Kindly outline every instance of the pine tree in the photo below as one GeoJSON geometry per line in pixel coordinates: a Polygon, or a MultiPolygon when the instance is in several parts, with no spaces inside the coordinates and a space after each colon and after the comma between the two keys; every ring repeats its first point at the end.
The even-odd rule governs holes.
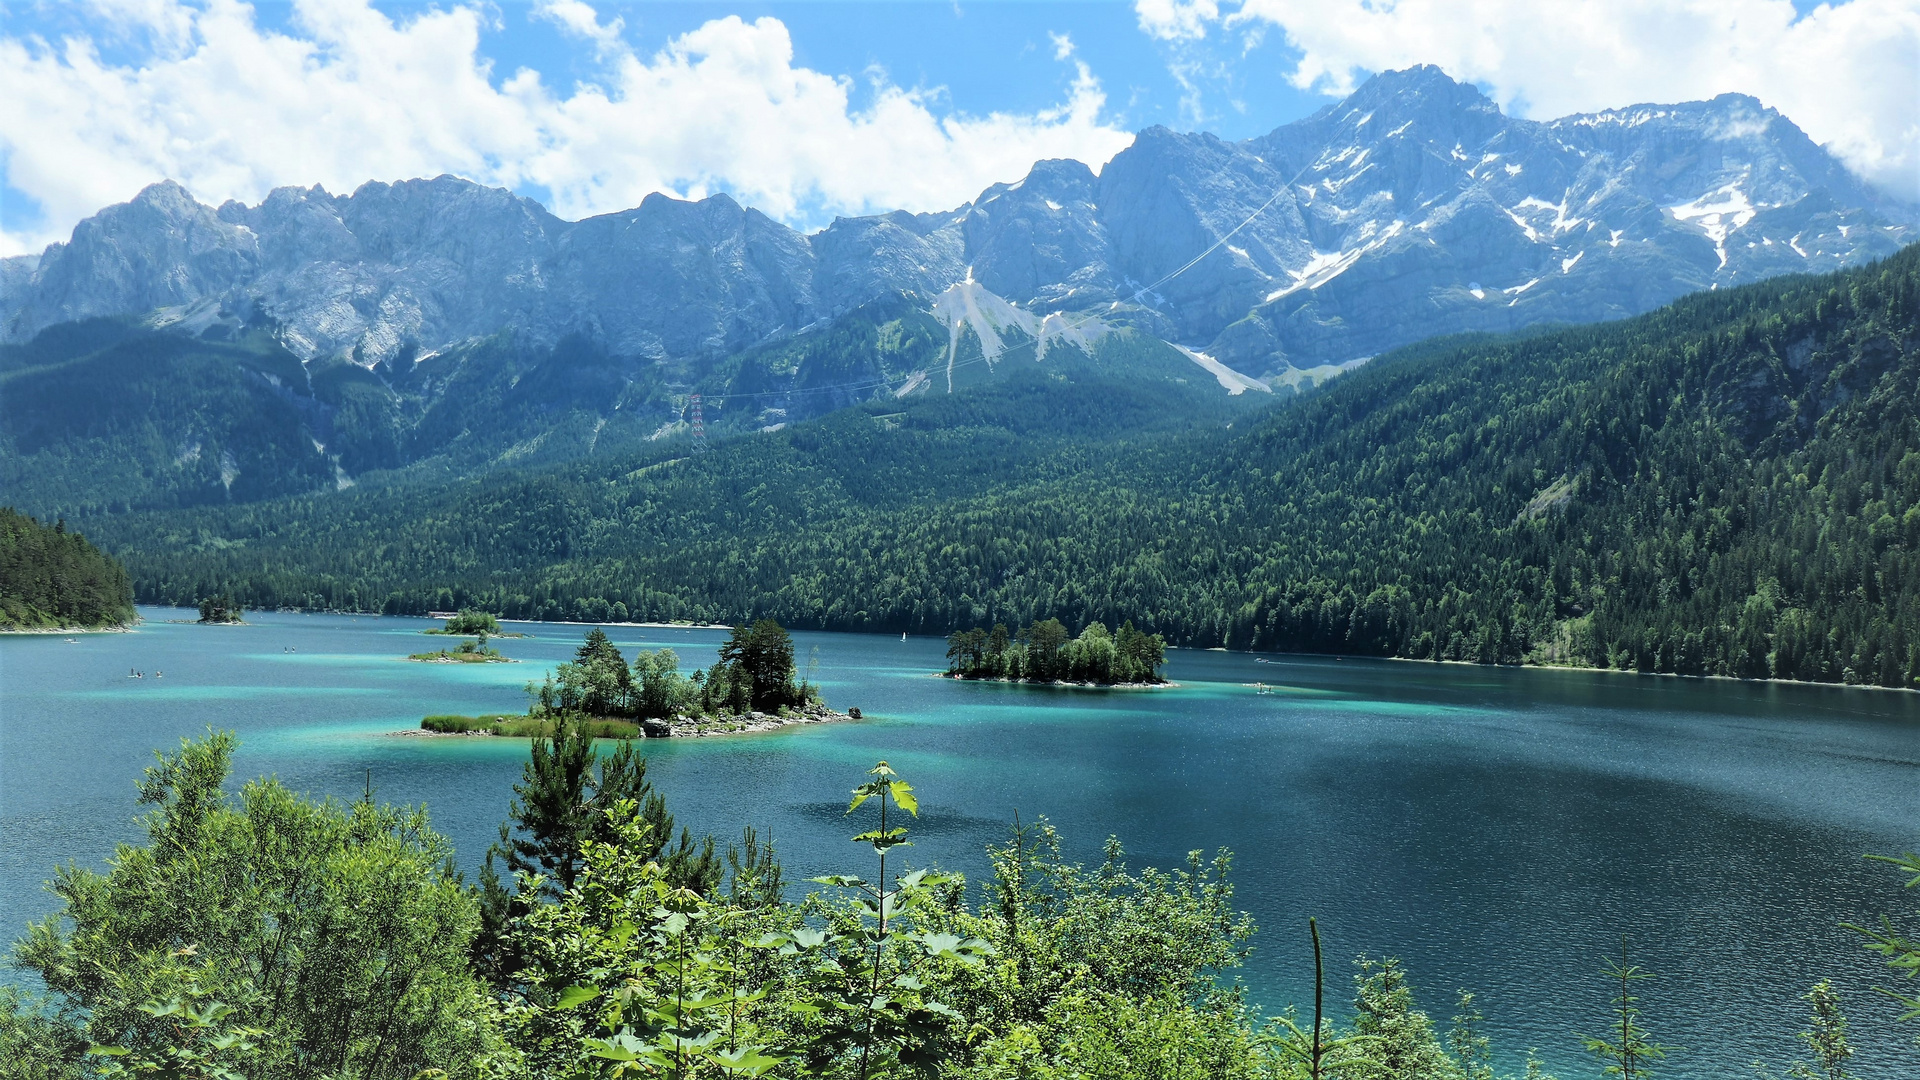
{"type": "Polygon", "coordinates": [[[1453,1026],[1448,1035],[1448,1047],[1458,1062],[1460,1074],[1463,1080],[1493,1080],[1490,1039],[1480,1030],[1485,1016],[1475,1003],[1472,993],[1463,990],[1459,993],[1457,1005],[1458,1011],[1452,1018],[1453,1026]]]}
{"type": "Polygon", "coordinates": [[[1629,962],[1627,940],[1623,934],[1621,959],[1616,962],[1609,958],[1602,969],[1605,977],[1619,982],[1619,992],[1612,1000],[1614,1018],[1607,1038],[1583,1037],[1586,1049],[1595,1056],[1607,1062],[1604,1072],[1628,1080],[1651,1075],[1650,1063],[1664,1059],[1669,1051],[1677,1048],[1663,1046],[1649,1041],[1647,1031],[1640,1026],[1639,997],[1633,993],[1633,984],[1654,976],[1629,962]]]}
{"type": "Polygon", "coordinates": [[[556,900],[571,890],[583,865],[582,848],[590,840],[612,842],[618,834],[605,812],[624,799],[638,805],[649,849],[636,853],[642,860],[660,862],[671,884],[708,896],[718,890],[724,871],[712,836],[696,841],[684,826],[676,840],[674,819],[646,776],[646,760],[630,741],[622,740],[605,760],[596,753],[593,739],[577,719],[561,716],[549,738],[535,738],[498,841],[490,850],[479,876],[483,926],[474,947],[476,963],[499,985],[519,966],[506,947],[508,925],[534,903],[556,900]],[[539,880],[538,889],[508,888],[496,866],[496,859],[517,883],[524,874],[539,880]]]}
{"type": "Polygon", "coordinates": [[[1841,1010],[1838,995],[1828,980],[1821,980],[1802,998],[1813,1007],[1808,1021],[1809,1027],[1799,1035],[1815,1055],[1814,1066],[1795,1065],[1789,1074],[1797,1080],[1849,1080],[1851,1074],[1845,1066],[1853,1051],[1847,1040],[1848,1024],[1841,1010]]]}
{"type": "Polygon", "coordinates": [[[744,681],[750,706],[755,711],[772,712],[785,705],[798,704],[805,697],[802,689],[796,686],[792,637],[773,619],[760,619],[749,628],[735,627],[719,653],[720,663],[732,669],[736,679],[744,681]]]}

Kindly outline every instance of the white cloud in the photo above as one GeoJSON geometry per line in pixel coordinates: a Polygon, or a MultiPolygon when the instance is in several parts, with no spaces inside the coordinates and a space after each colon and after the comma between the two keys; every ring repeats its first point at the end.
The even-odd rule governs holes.
{"type": "Polygon", "coordinates": [[[621,35],[624,28],[624,19],[616,17],[609,23],[601,25],[597,11],[582,0],[536,0],[532,10],[536,16],[552,22],[572,36],[593,41],[599,54],[603,56],[625,50],[621,35]]]}
{"type": "Polygon", "coordinates": [[[1219,19],[1219,11],[1216,0],[1135,0],[1135,11],[1141,29],[1156,39],[1173,42],[1190,41],[1206,38],[1210,24],[1219,19]]]}
{"type": "Polygon", "coordinates": [[[1547,6],[1535,0],[1249,0],[1223,16],[1177,0],[1135,0],[1142,29],[1171,42],[1202,37],[1208,23],[1244,31],[1275,27],[1300,57],[1290,77],[1295,85],[1332,94],[1347,93],[1362,73],[1430,63],[1485,87],[1505,109],[1541,119],[1638,103],[1704,99],[1725,92],[1749,93],[1781,111],[1868,180],[1907,199],[1920,198],[1920,0],[1850,0],[1797,15],[1789,0],[1559,0],[1547,6]]]}
{"type": "Polygon", "coordinates": [[[256,200],[277,185],[320,183],[341,192],[365,182],[454,173],[484,183],[549,191],[555,212],[570,218],[627,208],[655,190],[696,198],[721,190],[795,224],[816,224],[834,214],[945,208],[962,203],[992,182],[1019,178],[1038,157],[1076,157],[1098,168],[1132,138],[1102,120],[1105,98],[1098,80],[1079,60],[1064,102],[1036,113],[974,116],[937,108],[939,92],[902,89],[878,77],[858,107],[852,80],[795,66],[789,32],[777,19],[718,18],[672,41],[654,57],[635,56],[620,43],[621,28],[575,0],[552,0],[538,12],[594,46],[605,64],[601,79],[563,96],[528,69],[497,79],[479,44],[490,15],[478,7],[432,8],[396,22],[358,0],[296,0],[289,32],[264,31],[238,0],[210,0],[199,8],[167,0],[100,0],[99,41],[128,39],[136,31],[174,43],[124,64],[107,62],[93,39],[0,38],[0,155],[8,185],[40,203],[46,221],[30,233],[0,236],[0,254],[32,250],[67,233],[77,220],[165,176],[178,180],[203,201],[256,200]]]}

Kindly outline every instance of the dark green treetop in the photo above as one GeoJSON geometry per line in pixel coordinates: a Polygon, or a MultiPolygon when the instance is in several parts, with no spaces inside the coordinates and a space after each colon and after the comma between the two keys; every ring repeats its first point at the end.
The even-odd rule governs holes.
{"type": "Polygon", "coordinates": [[[50,526],[8,508],[0,508],[0,629],[91,628],[130,624],[135,618],[132,591],[124,567],[76,533],[68,531],[63,519],[50,526]]]}

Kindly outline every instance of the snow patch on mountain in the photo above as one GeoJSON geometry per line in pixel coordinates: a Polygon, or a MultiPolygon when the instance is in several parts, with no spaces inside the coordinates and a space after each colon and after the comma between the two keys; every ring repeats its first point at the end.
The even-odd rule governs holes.
{"type": "MultiPolygon", "coordinates": [[[[1726,266],[1728,258],[1725,242],[1730,233],[1744,227],[1755,217],[1758,211],[1739,182],[1734,181],[1685,203],[1668,207],[1668,211],[1677,219],[1697,226],[1715,245],[1721,268],[1726,266]]],[[[1843,237],[1847,226],[1841,225],[1843,237]]]]}

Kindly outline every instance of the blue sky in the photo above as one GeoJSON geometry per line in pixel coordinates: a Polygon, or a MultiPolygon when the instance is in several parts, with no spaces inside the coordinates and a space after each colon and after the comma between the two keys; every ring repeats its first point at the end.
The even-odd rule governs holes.
{"type": "MultiPolygon", "coordinates": [[[[1073,74],[1053,59],[1052,34],[1066,34],[1105,85],[1114,122],[1130,131],[1158,124],[1188,129],[1203,128],[1236,140],[1260,133],[1326,105],[1328,96],[1294,89],[1284,78],[1298,52],[1271,40],[1199,82],[1202,92],[1195,101],[1169,71],[1165,47],[1140,30],[1132,4],[1113,0],[945,2],[937,0],[809,0],[777,3],[666,2],[594,4],[604,17],[620,17],[634,46],[648,53],[719,15],[774,16],[785,23],[793,37],[796,63],[821,71],[856,75],[878,65],[901,85],[943,89],[951,106],[968,112],[1031,111],[1060,100],[1073,74]]],[[[487,38],[488,51],[504,71],[526,65],[554,76],[594,79],[598,67],[549,21],[535,17],[525,3],[501,6],[502,27],[487,38]]],[[[383,2],[379,7],[397,13],[421,6],[383,2]]]]}
{"type": "Polygon", "coordinates": [[[1073,156],[1098,168],[1139,129],[1156,123],[1244,139],[1315,111],[1377,71],[1431,62],[1480,87],[1512,114],[1537,117],[1740,90],[1779,108],[1868,179],[1901,198],[1920,198],[1920,0],[1555,0],[1207,0],[718,2],[305,0],[246,5],[230,0],[0,0],[0,153],[0,255],[35,251],[93,211],[170,176],[206,202],[255,201],[283,183],[350,191],[360,183],[450,172],[533,195],[567,218],[622,209],[653,191],[694,198],[725,191],[803,229],[839,214],[952,208],[993,182],[1017,179],[1037,157],[1073,156]]]}

